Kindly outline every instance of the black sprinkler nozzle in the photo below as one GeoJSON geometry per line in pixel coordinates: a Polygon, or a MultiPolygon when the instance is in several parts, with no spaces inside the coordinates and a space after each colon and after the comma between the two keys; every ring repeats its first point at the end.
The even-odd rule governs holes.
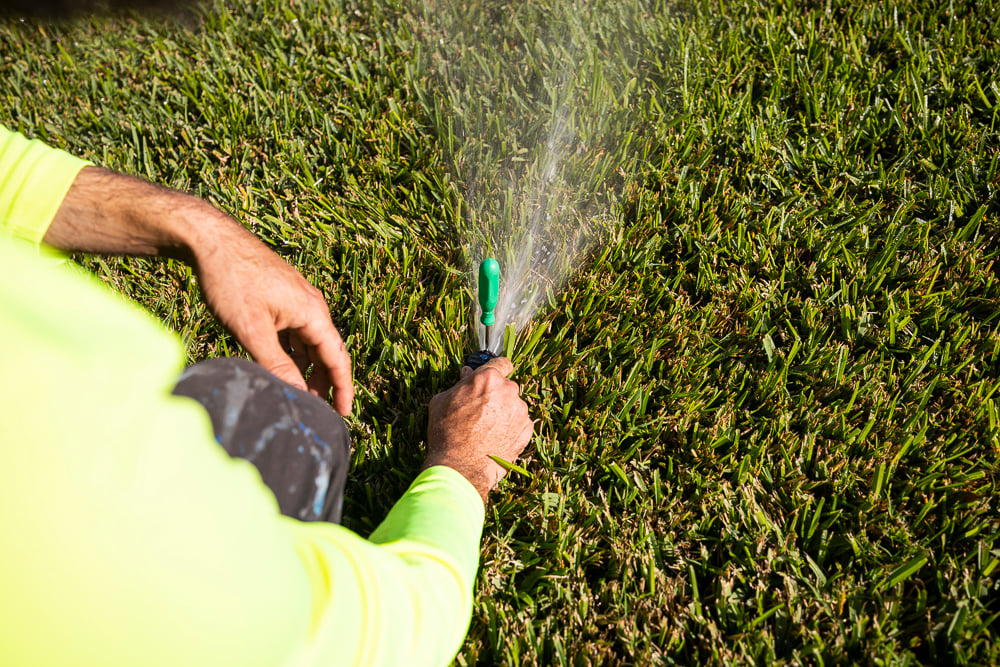
{"type": "Polygon", "coordinates": [[[474,370],[478,368],[490,360],[497,356],[487,349],[475,352],[471,352],[467,354],[463,361],[463,365],[470,367],[474,370]]]}

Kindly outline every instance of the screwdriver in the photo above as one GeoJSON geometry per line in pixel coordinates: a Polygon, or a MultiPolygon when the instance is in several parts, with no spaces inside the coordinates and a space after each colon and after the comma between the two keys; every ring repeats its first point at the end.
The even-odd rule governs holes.
{"type": "Polygon", "coordinates": [[[497,356],[489,350],[492,327],[496,320],[494,312],[498,301],[499,289],[499,266],[496,260],[492,258],[487,258],[480,263],[478,278],[478,301],[482,311],[480,321],[485,327],[486,342],[483,350],[468,353],[464,359],[463,365],[475,369],[497,356]]]}
{"type": "Polygon", "coordinates": [[[495,317],[494,310],[498,302],[499,290],[499,264],[494,258],[486,258],[480,263],[478,279],[478,299],[482,312],[480,320],[485,327],[486,349],[490,349],[492,327],[495,323],[495,317]]]}

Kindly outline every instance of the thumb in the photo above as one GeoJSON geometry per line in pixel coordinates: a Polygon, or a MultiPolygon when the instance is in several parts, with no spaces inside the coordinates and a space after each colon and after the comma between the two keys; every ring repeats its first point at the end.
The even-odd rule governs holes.
{"type": "Polygon", "coordinates": [[[474,373],[474,369],[469,366],[463,366],[460,372],[460,380],[464,380],[467,377],[474,373]]]}
{"type": "Polygon", "coordinates": [[[493,369],[499,372],[504,377],[509,377],[513,372],[514,368],[510,359],[506,357],[496,357],[491,359],[475,370],[475,373],[480,373],[485,372],[486,369],[493,369]]]}

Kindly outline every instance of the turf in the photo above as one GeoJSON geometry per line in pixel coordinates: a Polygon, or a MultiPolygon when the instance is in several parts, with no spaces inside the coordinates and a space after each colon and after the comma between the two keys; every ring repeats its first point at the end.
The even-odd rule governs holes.
{"type": "MultiPolygon", "coordinates": [[[[574,97],[575,135],[588,141],[572,177],[582,209],[608,217],[604,237],[568,284],[517,338],[513,358],[539,428],[521,474],[503,483],[489,511],[473,620],[457,664],[997,663],[1000,628],[998,474],[1000,351],[997,257],[1000,228],[1000,25],[986,2],[809,3],[733,0],[575,5],[557,0],[524,3],[404,4],[266,0],[213,6],[178,20],[101,19],[62,27],[7,20],[0,27],[0,118],[9,126],[110,167],[201,194],[242,220],[323,290],[355,360],[358,400],[350,425],[356,446],[346,516],[362,534],[374,527],[420,465],[427,399],[457,378],[456,360],[471,346],[468,238],[476,226],[503,222],[502,182],[519,179],[560,95],[574,97]],[[567,53],[573,57],[568,87],[553,86],[567,53]],[[575,52],[560,36],[591,34],[575,52]]],[[[81,259],[184,336],[192,359],[241,351],[200,304],[194,279],[181,264],[81,259]]]]}

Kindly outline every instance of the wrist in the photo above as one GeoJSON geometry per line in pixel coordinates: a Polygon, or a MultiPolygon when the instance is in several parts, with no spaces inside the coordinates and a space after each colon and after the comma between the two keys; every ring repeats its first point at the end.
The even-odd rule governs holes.
{"type": "Polygon", "coordinates": [[[180,252],[175,257],[184,261],[196,269],[207,265],[220,250],[246,249],[249,243],[253,246],[261,243],[253,233],[227,214],[208,203],[192,196],[177,194],[185,199],[178,209],[173,234],[176,247],[180,252]]]}
{"type": "Polygon", "coordinates": [[[173,220],[168,235],[172,252],[165,253],[196,267],[216,253],[218,249],[229,244],[234,234],[248,233],[241,225],[224,213],[207,202],[186,194],[171,192],[172,196],[176,197],[173,220]]]}

